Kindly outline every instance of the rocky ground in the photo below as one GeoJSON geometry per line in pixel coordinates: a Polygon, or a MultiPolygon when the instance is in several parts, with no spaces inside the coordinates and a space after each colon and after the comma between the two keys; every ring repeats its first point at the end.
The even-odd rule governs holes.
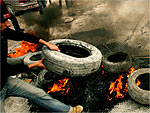
{"type": "MultiPolygon", "coordinates": [[[[38,10],[31,13],[27,14],[27,12],[21,15],[17,16],[17,18],[22,28],[25,28],[25,32],[31,29],[38,32],[40,36],[48,40],[56,39],[61,38],[69,38],[81,40],[92,44],[98,47],[101,44],[108,44],[114,42],[118,42],[131,48],[132,49],[126,49],[124,50],[133,56],[138,58],[142,57],[149,56],[150,52],[150,34],[149,36],[150,30],[149,24],[150,18],[150,1],[148,0],[81,0],[74,0],[73,8],[67,9],[63,3],[62,15],[58,17],[59,22],[53,25],[47,26],[46,27],[33,20],[34,19],[40,18],[38,10]],[[29,14],[32,15],[33,16],[29,16],[29,14]]],[[[119,103],[110,111],[111,113],[118,112],[128,112],[132,113],[139,112],[145,113],[150,112],[149,106],[144,106],[134,102],[134,101],[129,99],[124,102],[119,103]]],[[[28,107],[26,99],[18,98],[10,98],[6,100],[6,104],[5,108],[8,113],[19,112],[28,112],[28,107]],[[23,107],[22,105],[23,102],[23,107]]],[[[8,45],[16,44],[16,41],[10,41],[8,45]]],[[[59,4],[54,0],[52,0],[52,4],[53,3],[59,4]]],[[[54,8],[53,11],[60,12],[55,9],[54,8]]],[[[49,15],[53,15],[55,13],[49,13],[49,15]]],[[[46,19],[44,24],[48,22],[46,19]]],[[[49,8],[52,10],[52,6],[49,8]]]]}

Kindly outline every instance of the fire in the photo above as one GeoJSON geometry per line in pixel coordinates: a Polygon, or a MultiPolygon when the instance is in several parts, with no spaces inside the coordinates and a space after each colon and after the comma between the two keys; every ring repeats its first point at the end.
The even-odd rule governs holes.
{"type": "Polygon", "coordinates": [[[141,83],[139,80],[137,80],[136,84],[138,87],[141,83]]]}
{"type": "Polygon", "coordinates": [[[62,91],[59,93],[66,95],[68,92],[70,88],[67,89],[67,91],[65,87],[66,85],[69,80],[69,78],[65,78],[57,81],[60,82],[58,84],[54,83],[53,87],[48,87],[49,91],[46,93],[55,92],[62,91]]]}
{"type": "Polygon", "coordinates": [[[128,75],[127,74],[127,79],[130,75],[130,74],[134,72],[135,70],[136,69],[132,67],[131,69],[130,67],[130,71],[128,75]]]}
{"type": "Polygon", "coordinates": [[[32,43],[25,41],[21,41],[21,46],[20,44],[21,47],[20,48],[16,48],[15,51],[15,53],[10,53],[8,56],[13,58],[16,57],[22,56],[26,54],[30,51],[35,52],[38,46],[37,44],[32,43]]]}
{"type": "MultiPolygon", "coordinates": [[[[119,75],[121,76],[117,79],[116,80],[115,82],[111,82],[109,89],[110,93],[109,92],[110,96],[113,92],[117,92],[116,93],[115,97],[111,97],[111,99],[109,95],[108,96],[108,100],[112,100],[114,98],[124,98],[124,97],[127,92],[127,83],[126,83],[124,88],[123,86],[122,80],[124,79],[123,75],[119,75]]],[[[127,79],[129,77],[131,73],[135,71],[135,68],[131,67],[133,68],[130,68],[130,70],[128,74],[126,75],[127,79]]]]}
{"type": "MultiPolygon", "coordinates": [[[[102,75],[105,76],[105,73],[103,69],[102,71],[102,75]]],[[[105,66],[101,65],[101,68],[104,69],[104,67],[105,66]]]]}

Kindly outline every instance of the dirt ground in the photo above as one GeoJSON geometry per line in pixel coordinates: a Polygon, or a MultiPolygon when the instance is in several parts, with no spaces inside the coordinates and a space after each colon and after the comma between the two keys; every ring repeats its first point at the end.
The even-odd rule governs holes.
{"type": "MultiPolygon", "coordinates": [[[[31,29],[40,33],[44,30],[45,35],[41,36],[49,36],[48,40],[63,38],[69,38],[81,40],[92,44],[99,47],[99,44],[108,44],[114,42],[118,42],[124,45],[128,45],[131,49],[125,50],[134,57],[138,56],[139,57],[150,56],[150,26],[149,28],[150,22],[150,0],[74,0],[73,6],[69,9],[66,8],[65,3],[63,3],[62,12],[62,16],[58,17],[62,20],[59,23],[52,26],[46,28],[46,30],[44,26],[43,28],[37,23],[28,18],[28,21],[33,22],[30,24],[28,24],[26,15],[24,14],[17,17],[21,27],[27,31],[31,29]],[[42,31],[37,30],[38,27],[42,31]]],[[[150,108],[136,103],[132,100],[126,100],[128,101],[122,102],[117,105],[110,111],[111,113],[120,112],[128,112],[133,113],[137,112],[144,113],[150,112],[150,108]]],[[[14,111],[8,108],[13,107],[13,102],[8,99],[7,98],[6,103],[7,106],[6,109],[9,113],[16,112],[21,112],[22,109],[14,111]]],[[[32,18],[39,18],[39,11],[35,11],[31,14],[37,17],[32,18]]],[[[9,41],[9,45],[15,44],[17,43],[13,41],[9,41]]],[[[52,0],[52,3],[58,4],[58,1],[52,0]]],[[[46,19],[45,23],[48,21],[46,19]]],[[[23,101],[27,101],[20,99],[23,101]]],[[[26,110],[26,105],[25,108],[26,110]]],[[[28,111],[23,111],[26,112],[28,111]]]]}

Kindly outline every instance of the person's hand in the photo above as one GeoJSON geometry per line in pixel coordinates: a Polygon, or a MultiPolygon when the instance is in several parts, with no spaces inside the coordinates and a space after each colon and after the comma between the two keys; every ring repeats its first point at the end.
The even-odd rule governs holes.
{"type": "Polygon", "coordinates": [[[38,67],[46,69],[46,68],[42,62],[44,60],[44,56],[40,61],[34,62],[36,63],[30,64],[28,66],[29,68],[38,67]]]}
{"type": "Polygon", "coordinates": [[[59,46],[53,45],[55,44],[48,43],[47,45],[51,50],[60,51],[58,47],[59,46]]]}
{"type": "Polygon", "coordinates": [[[45,41],[42,39],[41,40],[40,38],[39,43],[41,43],[49,47],[49,49],[57,51],[60,51],[60,48],[59,50],[58,46],[55,45],[45,41]]]}

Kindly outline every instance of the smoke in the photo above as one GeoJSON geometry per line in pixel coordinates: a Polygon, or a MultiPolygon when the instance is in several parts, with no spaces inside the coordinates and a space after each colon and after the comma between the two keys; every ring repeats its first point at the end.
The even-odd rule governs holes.
{"type": "Polygon", "coordinates": [[[107,1],[107,4],[110,9],[113,19],[117,19],[115,20],[118,21],[120,19],[128,21],[130,21],[130,18],[128,18],[134,15],[139,15],[144,13],[144,9],[145,11],[148,6],[148,4],[147,6],[148,0],[142,0],[144,1],[138,0],[109,0],[111,1],[107,1]]]}
{"type": "Polygon", "coordinates": [[[23,17],[26,24],[26,25],[31,26],[37,26],[34,28],[34,32],[35,31],[37,36],[40,37],[41,37],[46,40],[48,40],[50,37],[50,27],[54,26],[59,23],[61,22],[61,15],[62,15],[61,11],[57,5],[55,4],[51,4],[53,5],[50,5],[47,7],[43,9],[43,15],[41,15],[38,13],[32,12],[24,14],[23,17]]]}

